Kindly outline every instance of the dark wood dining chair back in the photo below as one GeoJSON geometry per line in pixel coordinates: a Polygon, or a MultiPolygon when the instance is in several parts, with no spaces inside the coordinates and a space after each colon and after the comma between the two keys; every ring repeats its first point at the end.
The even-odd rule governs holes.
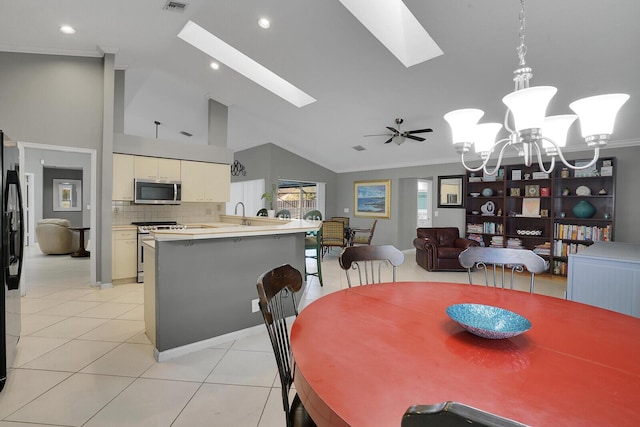
{"type": "Polygon", "coordinates": [[[475,267],[484,271],[486,287],[490,285],[488,270],[491,267],[493,274],[493,286],[497,287],[499,283],[498,278],[501,275],[501,280],[500,287],[505,288],[505,275],[509,270],[510,282],[510,289],[513,289],[514,276],[516,272],[524,272],[525,268],[530,274],[530,294],[534,291],[535,274],[543,273],[548,270],[549,266],[548,262],[530,250],[523,249],[480,247],[470,247],[459,254],[459,261],[462,266],[467,269],[469,277],[469,283],[472,284],[472,269],[475,267]]]}
{"type": "Polygon", "coordinates": [[[263,273],[258,279],[257,284],[260,310],[269,335],[277,365],[281,384],[283,406],[286,416],[287,427],[300,426],[315,426],[296,393],[291,404],[289,400],[289,393],[293,380],[293,373],[294,365],[290,347],[289,334],[286,320],[287,302],[291,303],[294,315],[298,315],[295,293],[302,289],[302,275],[298,270],[287,264],[263,273]]]}
{"type": "Polygon", "coordinates": [[[350,245],[370,245],[374,235],[375,229],[377,223],[377,219],[372,222],[372,225],[368,228],[352,228],[351,231],[350,245]]]}
{"type": "Polygon", "coordinates": [[[449,401],[447,402],[429,405],[416,405],[409,407],[403,416],[401,423],[401,427],[423,427],[427,426],[448,427],[526,427],[526,425],[461,403],[449,401]]]}
{"type": "Polygon", "coordinates": [[[339,221],[343,223],[345,228],[348,228],[349,226],[349,217],[343,217],[335,216],[330,219],[333,221],[339,221]]]}
{"type": "Polygon", "coordinates": [[[348,286],[352,286],[350,274],[351,270],[357,271],[360,285],[378,283],[382,283],[382,271],[383,267],[386,269],[390,268],[392,272],[392,281],[396,282],[396,268],[404,262],[404,254],[392,245],[371,245],[369,246],[351,246],[344,248],[339,257],[339,263],[341,267],[345,272],[347,278],[348,286]]]}
{"type": "Polygon", "coordinates": [[[256,216],[261,217],[266,217],[268,216],[268,212],[266,208],[260,208],[256,214],[256,216]]]}

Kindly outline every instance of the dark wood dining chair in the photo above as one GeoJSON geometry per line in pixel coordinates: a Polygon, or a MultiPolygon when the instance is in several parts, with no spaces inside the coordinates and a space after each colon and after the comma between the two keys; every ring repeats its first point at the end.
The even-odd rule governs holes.
{"type": "Polygon", "coordinates": [[[259,277],[257,283],[260,310],[271,342],[278,369],[281,385],[283,408],[286,415],[286,427],[303,426],[316,426],[304,407],[297,393],[290,404],[289,397],[289,392],[293,383],[294,362],[291,352],[288,327],[286,321],[288,313],[298,314],[295,293],[302,289],[302,274],[290,265],[286,264],[266,272],[259,277]],[[291,309],[286,308],[288,300],[291,305],[291,309]]]}
{"type": "Polygon", "coordinates": [[[526,425],[461,403],[449,401],[447,402],[429,405],[416,405],[409,407],[402,417],[401,427],[427,427],[425,426],[447,427],[526,427],[526,425]]]}
{"type": "Polygon", "coordinates": [[[256,214],[256,216],[261,217],[266,217],[268,216],[268,212],[266,208],[260,208],[256,214]]]}
{"type": "Polygon", "coordinates": [[[516,272],[524,272],[525,268],[530,274],[530,294],[534,291],[535,274],[543,273],[548,270],[549,266],[548,262],[531,250],[507,248],[479,247],[474,247],[466,248],[459,256],[459,261],[462,266],[467,269],[469,277],[469,283],[472,284],[472,270],[474,267],[480,270],[484,270],[485,282],[486,287],[490,285],[488,269],[492,267],[493,275],[493,286],[497,288],[498,284],[497,278],[501,276],[501,287],[505,288],[505,273],[510,270],[510,289],[513,289],[514,276],[516,272]]]}
{"type": "Polygon", "coordinates": [[[391,268],[392,272],[392,281],[396,282],[396,268],[404,262],[404,254],[392,245],[372,245],[368,246],[351,246],[344,248],[339,257],[339,263],[341,267],[345,272],[347,278],[348,286],[352,287],[351,279],[349,273],[351,269],[357,271],[360,285],[378,283],[382,283],[382,267],[391,268]]]}
{"type": "Polygon", "coordinates": [[[331,219],[333,221],[339,221],[343,223],[345,228],[349,228],[349,217],[332,216],[331,219]]]}
{"type": "Polygon", "coordinates": [[[349,243],[351,246],[356,245],[370,245],[374,235],[375,229],[377,223],[377,219],[372,222],[372,225],[368,228],[351,228],[351,234],[349,243]]]}

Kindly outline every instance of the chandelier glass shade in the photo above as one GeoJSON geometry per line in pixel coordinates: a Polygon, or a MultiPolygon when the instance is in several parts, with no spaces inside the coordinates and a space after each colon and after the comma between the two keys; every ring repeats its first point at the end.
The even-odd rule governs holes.
{"type": "Polygon", "coordinates": [[[617,113],[625,102],[629,99],[629,95],[620,93],[592,96],[572,102],[569,106],[577,115],[570,114],[546,117],[546,109],[558,89],[551,86],[539,86],[529,87],[529,81],[532,76],[532,68],[526,67],[524,57],[527,51],[524,41],[525,18],[524,13],[524,0],[521,0],[520,23],[520,44],[517,49],[521,67],[514,71],[515,90],[502,98],[507,108],[504,120],[504,127],[508,133],[507,137],[495,140],[503,126],[498,123],[477,124],[484,114],[482,110],[471,108],[460,109],[449,112],[444,117],[451,127],[453,146],[460,155],[463,166],[470,171],[482,171],[488,175],[493,175],[499,170],[506,147],[514,147],[524,159],[526,166],[530,166],[535,156],[541,170],[548,173],[553,170],[557,156],[570,169],[583,169],[592,166],[599,158],[599,149],[607,144],[613,131],[617,113]],[[593,148],[594,154],[593,158],[589,163],[578,167],[568,162],[561,151],[566,145],[568,131],[577,118],[580,120],[581,132],[587,148],[593,148]],[[470,151],[471,145],[482,160],[481,165],[474,168],[465,163],[465,154],[470,151]],[[490,171],[487,167],[493,152],[498,152],[497,165],[490,171]],[[549,166],[545,168],[543,161],[543,154],[549,158],[549,166]]]}

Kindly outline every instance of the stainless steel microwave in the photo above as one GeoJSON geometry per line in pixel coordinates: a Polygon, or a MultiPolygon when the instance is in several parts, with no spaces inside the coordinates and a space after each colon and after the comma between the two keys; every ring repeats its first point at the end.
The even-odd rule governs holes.
{"type": "Polygon", "coordinates": [[[181,204],[181,181],[160,181],[144,179],[134,179],[134,203],[139,204],[181,204]]]}

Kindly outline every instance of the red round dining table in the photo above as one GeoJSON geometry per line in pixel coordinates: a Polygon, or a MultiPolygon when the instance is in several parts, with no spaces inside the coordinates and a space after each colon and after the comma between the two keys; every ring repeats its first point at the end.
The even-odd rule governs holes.
{"type": "Polygon", "coordinates": [[[411,405],[455,401],[533,426],[640,426],[640,319],[591,306],[551,297],[510,290],[463,284],[424,282],[401,282],[356,287],[332,293],[313,302],[301,311],[291,328],[291,346],[296,365],[294,381],[297,392],[306,408],[318,426],[399,426],[404,412],[411,405]],[[458,303],[476,303],[496,306],[519,313],[531,321],[530,331],[509,339],[491,340],[472,335],[447,316],[446,307],[458,303]]]}

